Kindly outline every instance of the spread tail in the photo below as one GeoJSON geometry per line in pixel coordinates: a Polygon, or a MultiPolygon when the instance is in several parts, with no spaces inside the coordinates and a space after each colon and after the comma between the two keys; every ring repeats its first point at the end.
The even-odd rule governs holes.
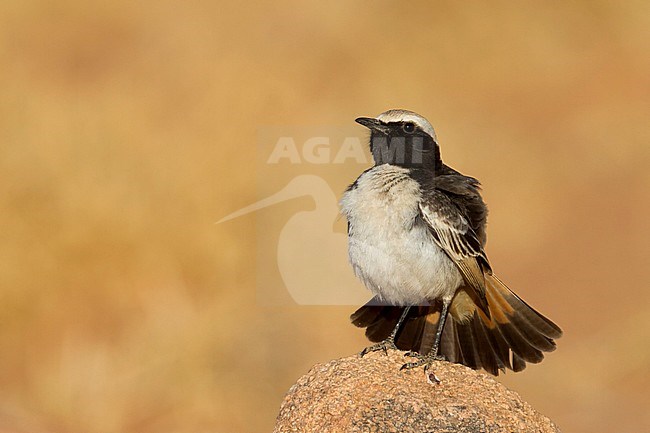
{"type": "MultiPolygon", "coordinates": [[[[516,372],[524,369],[527,363],[539,363],[543,358],[543,353],[555,350],[555,339],[563,335],[560,328],[527,304],[494,275],[485,274],[486,296],[490,317],[479,308],[471,290],[459,289],[452,301],[438,352],[451,362],[463,364],[474,369],[483,369],[494,375],[508,368],[516,372]]],[[[432,346],[438,322],[440,318],[441,303],[428,306],[412,307],[396,338],[396,346],[401,349],[428,353],[432,346]]],[[[366,329],[366,335],[370,341],[377,342],[386,339],[399,319],[404,307],[381,304],[376,297],[351,316],[353,325],[366,329]]]]}

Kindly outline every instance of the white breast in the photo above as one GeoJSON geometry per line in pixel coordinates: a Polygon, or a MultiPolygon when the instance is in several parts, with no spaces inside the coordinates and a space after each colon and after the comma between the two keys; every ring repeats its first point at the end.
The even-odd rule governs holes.
{"type": "Polygon", "coordinates": [[[349,257],[355,273],[373,293],[379,295],[384,301],[397,305],[421,305],[440,297],[451,298],[463,281],[461,274],[453,263],[435,243],[423,221],[418,218],[421,195],[419,184],[408,175],[409,169],[385,164],[373,168],[360,176],[356,183],[356,187],[346,192],[341,201],[342,212],[347,218],[350,225],[349,242],[349,257]]]}

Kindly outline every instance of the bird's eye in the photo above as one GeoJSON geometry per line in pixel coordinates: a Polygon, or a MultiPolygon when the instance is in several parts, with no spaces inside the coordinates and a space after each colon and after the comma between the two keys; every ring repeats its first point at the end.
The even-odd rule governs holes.
{"type": "Polygon", "coordinates": [[[413,133],[415,130],[415,126],[413,123],[407,122],[408,123],[404,123],[402,127],[403,131],[407,133],[413,133]]]}

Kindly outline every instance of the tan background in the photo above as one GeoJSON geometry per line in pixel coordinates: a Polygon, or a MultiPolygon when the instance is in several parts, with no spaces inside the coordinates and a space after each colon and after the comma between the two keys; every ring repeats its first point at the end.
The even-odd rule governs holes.
{"type": "MultiPolygon", "coordinates": [[[[261,306],[255,301],[255,220],[273,213],[269,210],[222,225],[213,225],[219,218],[258,199],[253,177],[257,127],[261,125],[352,125],[352,119],[399,106],[426,114],[437,129],[446,162],[481,179],[491,209],[488,252],[496,269],[523,297],[558,322],[566,330],[557,350],[543,364],[501,379],[568,432],[637,432],[649,428],[650,346],[649,282],[650,148],[650,10],[648,1],[539,3],[535,2],[273,2],[136,2],[117,0],[52,2],[4,1],[0,12],[0,432],[270,432],[284,392],[311,365],[358,351],[365,343],[362,333],[347,323],[350,307],[261,306]]],[[[310,204],[298,200],[280,208],[288,214],[310,204]]],[[[341,172],[342,185],[356,174],[341,172]]]]}

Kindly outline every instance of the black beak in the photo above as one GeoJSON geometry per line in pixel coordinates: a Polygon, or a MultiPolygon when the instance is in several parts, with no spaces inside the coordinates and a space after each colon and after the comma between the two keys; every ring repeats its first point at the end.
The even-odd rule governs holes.
{"type": "Polygon", "coordinates": [[[368,128],[372,131],[375,131],[384,134],[389,134],[389,127],[385,124],[378,120],[374,118],[362,117],[358,117],[360,118],[355,119],[356,122],[368,128]]]}

